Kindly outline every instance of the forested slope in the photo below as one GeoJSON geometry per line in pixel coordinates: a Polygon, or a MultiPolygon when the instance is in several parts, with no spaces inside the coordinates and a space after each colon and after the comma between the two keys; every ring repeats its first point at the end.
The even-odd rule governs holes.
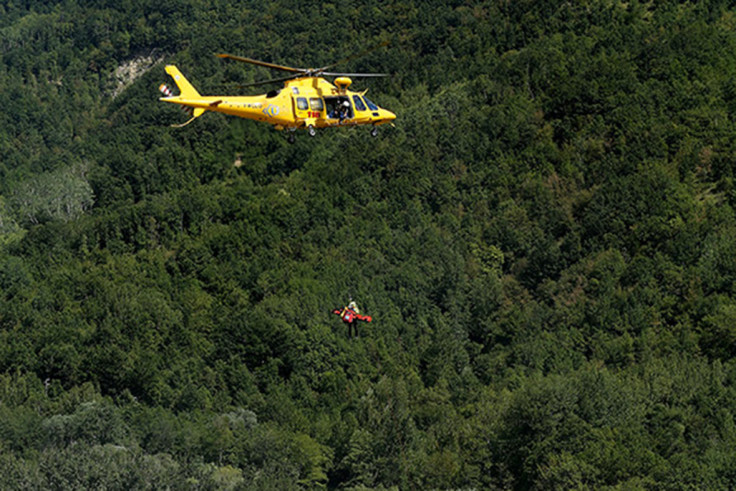
{"type": "Polygon", "coordinates": [[[728,489],[736,483],[736,227],[734,173],[736,148],[736,11],[728,2],[506,1],[464,2],[245,2],[196,0],[61,1],[0,3],[0,473],[8,489],[288,489],[300,488],[499,489],[728,489]],[[396,125],[372,139],[365,128],[325,130],[312,139],[301,133],[294,146],[266,125],[208,113],[182,130],[169,127],[187,116],[157,100],[165,63],[176,63],[202,93],[225,92],[221,85],[268,78],[267,70],[224,62],[212,54],[228,52],[295,66],[322,66],[385,40],[391,45],[345,66],[348,70],[392,73],[388,80],[358,81],[376,102],[398,114],[396,125]],[[352,296],[373,320],[353,339],[332,311],[352,296]]]}

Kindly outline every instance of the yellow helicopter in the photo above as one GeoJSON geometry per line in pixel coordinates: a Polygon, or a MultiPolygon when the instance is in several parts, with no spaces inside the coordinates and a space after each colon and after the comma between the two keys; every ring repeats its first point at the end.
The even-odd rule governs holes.
{"type": "Polygon", "coordinates": [[[366,91],[356,92],[348,90],[352,82],[351,77],[383,77],[387,75],[375,73],[348,73],[328,72],[330,68],[363,55],[376,48],[371,49],[324,67],[315,69],[295,68],[228,54],[218,54],[219,57],[253,64],[290,73],[290,75],[242,86],[246,87],[284,81],[284,88],[263,94],[251,96],[202,96],[174,65],[164,67],[179,88],[180,94],[176,95],[163,83],[159,89],[165,95],[160,100],[184,106],[193,115],[186,123],[172,126],[183,127],[207,111],[214,111],[272,124],[278,130],[287,130],[289,143],[295,142],[294,131],[305,128],[310,136],[314,136],[318,128],[371,125],[371,136],[378,136],[377,126],[393,122],[396,117],[395,113],[379,107],[365,96],[366,91]],[[333,84],[323,78],[323,76],[337,76],[333,84]]]}

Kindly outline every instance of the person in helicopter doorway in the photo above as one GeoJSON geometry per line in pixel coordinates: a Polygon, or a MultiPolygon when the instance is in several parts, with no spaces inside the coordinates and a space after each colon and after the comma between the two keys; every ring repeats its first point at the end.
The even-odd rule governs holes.
{"type": "Polygon", "coordinates": [[[347,119],[349,115],[350,103],[346,100],[345,100],[339,104],[337,110],[339,122],[341,123],[346,119],[347,119]]]}

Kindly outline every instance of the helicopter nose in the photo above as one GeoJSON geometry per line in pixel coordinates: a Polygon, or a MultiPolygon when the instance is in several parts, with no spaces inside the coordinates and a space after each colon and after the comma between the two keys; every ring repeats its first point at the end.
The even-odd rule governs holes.
{"type": "Polygon", "coordinates": [[[385,114],[383,118],[385,120],[384,121],[388,122],[392,121],[396,119],[396,115],[392,112],[390,111],[384,110],[385,114]]]}

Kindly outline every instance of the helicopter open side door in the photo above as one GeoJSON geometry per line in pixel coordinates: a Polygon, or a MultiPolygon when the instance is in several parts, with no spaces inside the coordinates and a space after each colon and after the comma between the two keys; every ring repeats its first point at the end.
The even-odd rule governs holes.
{"type": "Polygon", "coordinates": [[[325,102],[327,118],[340,122],[353,119],[355,115],[354,113],[352,104],[347,96],[335,96],[331,97],[325,97],[325,102]]]}

